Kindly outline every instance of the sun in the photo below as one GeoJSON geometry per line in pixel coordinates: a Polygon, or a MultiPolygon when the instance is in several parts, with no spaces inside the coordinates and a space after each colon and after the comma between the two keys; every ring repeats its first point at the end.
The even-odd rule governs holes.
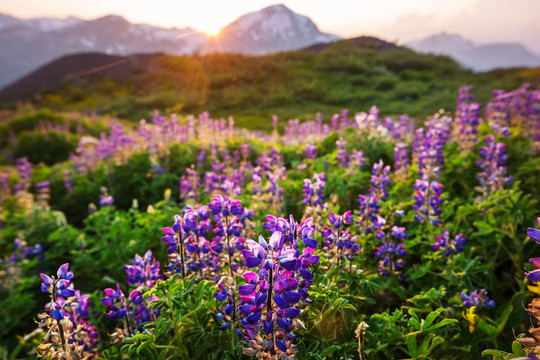
{"type": "Polygon", "coordinates": [[[212,24],[208,24],[201,28],[201,31],[212,37],[216,36],[220,33],[221,29],[221,27],[217,25],[212,24]]]}

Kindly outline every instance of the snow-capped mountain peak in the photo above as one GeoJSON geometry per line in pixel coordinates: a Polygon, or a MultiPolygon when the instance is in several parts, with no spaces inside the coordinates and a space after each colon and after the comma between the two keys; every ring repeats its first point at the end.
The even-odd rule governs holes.
{"type": "Polygon", "coordinates": [[[252,54],[262,54],[306,47],[318,43],[335,41],[341,39],[337,36],[321,32],[312,20],[306,16],[297,14],[282,4],[278,4],[264,8],[258,11],[252,12],[242,16],[221,30],[217,37],[208,41],[203,48],[205,53],[222,51],[231,52],[238,52],[252,54]]]}
{"type": "Polygon", "coordinates": [[[220,52],[235,52],[249,54],[264,54],[303,48],[314,44],[339,40],[337,36],[321,32],[309,18],[295,13],[284,5],[275,5],[242,16],[222,30],[217,36],[209,38],[206,34],[191,28],[164,28],[143,24],[135,24],[118,15],[107,15],[90,21],[72,17],[63,19],[57,18],[46,18],[22,19],[0,13],[0,57],[2,64],[0,71],[0,86],[5,85],[28,72],[56,58],[70,54],[86,52],[98,52],[114,55],[124,55],[161,52],[172,54],[184,54],[220,52]]]}
{"type": "Polygon", "coordinates": [[[75,17],[61,18],[44,17],[32,18],[24,19],[16,18],[12,16],[0,13],[0,30],[10,28],[21,26],[27,27],[43,32],[56,31],[65,29],[80,23],[84,20],[75,17]]]}

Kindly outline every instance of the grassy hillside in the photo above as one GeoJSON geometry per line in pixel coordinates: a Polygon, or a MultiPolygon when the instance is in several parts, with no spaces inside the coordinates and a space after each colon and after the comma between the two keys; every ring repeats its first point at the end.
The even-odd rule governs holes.
{"type": "MultiPolygon", "coordinates": [[[[79,72],[61,81],[51,89],[41,91],[39,95],[30,98],[35,107],[56,110],[73,110],[88,113],[108,114],[132,120],[148,117],[149,113],[156,108],[166,112],[195,113],[207,110],[214,116],[228,116],[234,113],[237,124],[251,128],[268,129],[270,116],[275,112],[283,119],[297,117],[301,119],[312,118],[317,111],[328,116],[345,106],[354,111],[366,110],[376,103],[384,114],[407,113],[412,116],[422,118],[437,111],[441,107],[452,110],[455,106],[455,97],[460,84],[474,84],[478,101],[486,102],[494,88],[512,89],[517,87],[524,81],[536,81],[540,75],[540,69],[508,69],[476,74],[462,68],[448,57],[422,54],[371,38],[359,38],[337,42],[328,46],[317,46],[303,50],[257,57],[234,54],[221,54],[191,57],[156,54],[150,60],[146,54],[143,61],[138,61],[139,66],[123,67],[125,63],[115,58],[113,65],[103,67],[101,63],[92,70],[79,72]]],[[[15,101],[3,106],[14,108],[15,101]]],[[[48,67],[47,74],[53,71],[48,67]]]]}

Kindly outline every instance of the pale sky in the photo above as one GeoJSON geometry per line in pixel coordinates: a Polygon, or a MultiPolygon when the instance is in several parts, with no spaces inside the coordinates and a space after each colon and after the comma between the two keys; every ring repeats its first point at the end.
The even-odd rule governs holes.
{"type": "MultiPolygon", "coordinates": [[[[444,31],[461,34],[477,42],[502,42],[519,41],[540,54],[540,0],[330,0],[282,0],[281,2],[296,12],[308,16],[324,31],[347,37],[369,34],[402,43],[444,31]]],[[[279,0],[79,0],[1,0],[0,12],[20,17],[40,17],[44,16],[61,17],[74,16],[90,19],[109,14],[121,15],[133,22],[145,23],[167,27],[182,27],[189,26],[206,32],[213,33],[245,13],[258,10],[266,6],[281,3],[279,0]]]]}

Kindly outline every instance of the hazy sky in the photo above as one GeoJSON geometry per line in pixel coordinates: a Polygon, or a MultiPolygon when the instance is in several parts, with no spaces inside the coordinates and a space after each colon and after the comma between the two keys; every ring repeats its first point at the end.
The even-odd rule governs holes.
{"type": "MultiPolygon", "coordinates": [[[[459,33],[479,42],[506,41],[520,41],[535,51],[540,52],[540,0],[330,0],[283,0],[282,2],[294,11],[308,16],[317,23],[322,30],[346,37],[365,34],[378,35],[393,41],[405,42],[443,31],[459,33]]],[[[20,17],[37,17],[44,16],[65,17],[71,15],[88,19],[94,18],[107,14],[120,14],[131,21],[169,27],[174,26],[179,27],[190,26],[212,34],[241,15],[280,2],[275,0],[99,0],[1,0],[0,12],[20,17]]]]}

